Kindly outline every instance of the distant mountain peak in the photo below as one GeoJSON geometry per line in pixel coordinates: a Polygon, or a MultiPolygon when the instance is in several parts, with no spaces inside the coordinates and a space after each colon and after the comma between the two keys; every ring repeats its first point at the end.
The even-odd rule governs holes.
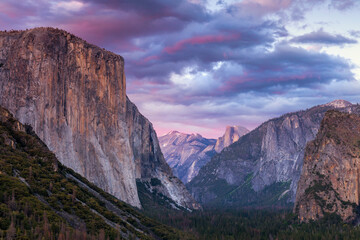
{"type": "Polygon", "coordinates": [[[177,137],[187,137],[200,139],[204,138],[201,134],[195,133],[190,133],[192,134],[180,132],[176,130],[173,130],[171,131],[166,134],[160,137],[170,136],[177,137]]]}
{"type": "Polygon", "coordinates": [[[159,140],[162,152],[167,162],[173,170],[174,174],[181,179],[184,183],[188,183],[192,178],[196,176],[200,168],[206,164],[216,152],[220,152],[223,148],[228,146],[238,140],[243,135],[250,131],[241,126],[227,126],[224,135],[216,140],[217,139],[208,139],[197,133],[186,134],[175,130],[171,131],[163,136],[159,137],[159,140]]]}
{"type": "Polygon", "coordinates": [[[172,131],[167,134],[158,138],[161,146],[162,152],[167,162],[173,169],[174,174],[177,176],[185,183],[189,182],[194,176],[196,176],[200,168],[211,159],[211,157],[215,154],[214,147],[216,140],[214,139],[208,139],[203,137],[199,134],[195,133],[189,134],[181,133],[177,131],[172,131]]]}
{"type": "Polygon", "coordinates": [[[221,152],[223,148],[224,148],[235,142],[242,136],[248,133],[250,131],[244,127],[238,125],[236,126],[227,126],[226,129],[225,133],[222,137],[218,138],[217,143],[216,141],[215,149],[217,152],[221,152]]]}
{"type": "Polygon", "coordinates": [[[238,125],[231,125],[233,126],[228,125],[227,127],[226,125],[226,129],[237,128],[244,128],[242,126],[238,125]]]}
{"type": "Polygon", "coordinates": [[[197,133],[192,133],[190,134],[181,132],[175,130],[171,131],[161,137],[169,136],[184,137],[202,138],[203,138],[203,136],[197,133]]]}
{"type": "Polygon", "coordinates": [[[196,133],[192,133],[191,136],[193,136],[197,138],[203,138],[201,134],[196,133]]]}
{"type": "Polygon", "coordinates": [[[237,126],[226,126],[226,132],[234,130],[236,127],[237,126]]]}
{"type": "Polygon", "coordinates": [[[248,132],[250,131],[246,128],[242,126],[238,125],[235,125],[231,126],[226,126],[226,128],[225,135],[228,132],[234,131],[239,132],[248,132]]]}
{"type": "Polygon", "coordinates": [[[165,135],[173,135],[180,134],[180,132],[175,130],[169,132],[165,135]]]}
{"type": "Polygon", "coordinates": [[[331,106],[335,108],[339,108],[351,106],[352,104],[351,102],[344,100],[340,99],[336,99],[338,100],[335,100],[326,104],[322,105],[325,106],[331,106]]]}

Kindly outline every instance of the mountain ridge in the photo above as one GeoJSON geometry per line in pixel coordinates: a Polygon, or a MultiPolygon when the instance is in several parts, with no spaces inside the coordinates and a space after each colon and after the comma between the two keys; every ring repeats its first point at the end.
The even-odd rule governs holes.
{"type": "MultiPolygon", "coordinates": [[[[217,154],[200,170],[198,175],[187,185],[196,200],[204,204],[220,204],[240,206],[254,206],[269,205],[277,205],[288,206],[292,204],[295,200],[298,178],[299,180],[305,146],[307,142],[314,139],[320,126],[320,123],[326,111],[335,108],[331,105],[322,104],[309,109],[285,114],[277,118],[270,119],[262,124],[258,127],[242,137],[236,142],[223,150],[221,153],[217,154]]],[[[346,106],[342,111],[353,111],[356,105],[346,106]]]]}
{"type": "Polygon", "coordinates": [[[167,134],[159,138],[160,145],[162,149],[165,158],[170,167],[172,168],[175,175],[177,176],[185,183],[189,181],[196,175],[198,170],[202,165],[208,161],[211,156],[215,154],[214,146],[217,140],[213,139],[209,139],[205,138],[198,134],[189,134],[181,133],[177,131],[172,131],[167,134]]]}
{"type": "Polygon", "coordinates": [[[196,133],[188,134],[179,132],[175,130],[171,131],[165,135],[159,137],[159,142],[167,162],[173,170],[175,175],[179,177],[184,183],[187,183],[196,176],[200,168],[208,162],[211,158],[215,154],[239,139],[239,137],[247,133],[247,129],[241,126],[227,126],[224,135],[216,139],[210,139],[202,137],[201,135],[196,133]]]}

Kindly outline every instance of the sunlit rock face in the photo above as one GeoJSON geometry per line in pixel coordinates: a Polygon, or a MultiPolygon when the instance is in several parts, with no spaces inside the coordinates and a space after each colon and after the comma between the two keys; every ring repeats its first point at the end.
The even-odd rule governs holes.
{"type": "Polygon", "coordinates": [[[360,119],[359,115],[343,113],[336,111],[328,111],[323,120],[319,131],[315,139],[307,144],[302,172],[298,186],[294,211],[298,214],[301,221],[316,220],[324,216],[325,213],[337,213],[344,221],[351,221],[356,217],[355,208],[359,204],[360,192],[360,119]]]}
{"type": "Polygon", "coordinates": [[[173,176],[161,153],[156,134],[150,122],[143,116],[139,112],[126,96],[126,86],[124,70],[124,59],[120,56],[90,44],[64,31],[50,28],[37,28],[32,30],[11,32],[0,32],[0,104],[10,110],[22,123],[31,125],[36,133],[56,155],[63,164],[73,169],[100,187],[133,206],[141,208],[136,185],[136,179],[159,178],[166,186],[164,193],[181,205],[191,208],[194,202],[179,180],[171,180],[173,176]]]}
{"type": "Polygon", "coordinates": [[[230,146],[233,143],[239,140],[240,137],[248,133],[250,131],[244,127],[240,126],[227,126],[226,129],[225,134],[221,137],[218,138],[215,145],[215,151],[219,153],[220,152],[226,147],[230,146]]]}
{"type": "Polygon", "coordinates": [[[307,110],[286,114],[280,117],[269,120],[247,134],[243,136],[236,142],[214,156],[211,161],[202,168],[197,176],[187,185],[190,190],[197,201],[207,204],[216,201],[227,205],[256,206],[284,204],[288,203],[292,205],[295,201],[295,197],[302,168],[306,143],[314,139],[319,129],[322,120],[326,111],[333,109],[338,109],[345,112],[349,112],[356,111],[356,106],[344,100],[336,100],[336,101],[323,105],[316,106],[307,110]]]}

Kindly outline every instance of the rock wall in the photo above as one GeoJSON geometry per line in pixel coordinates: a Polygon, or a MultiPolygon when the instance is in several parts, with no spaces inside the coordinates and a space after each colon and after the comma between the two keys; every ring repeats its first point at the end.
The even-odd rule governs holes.
{"type": "Polygon", "coordinates": [[[139,112],[136,106],[127,98],[127,107],[126,118],[129,128],[129,138],[134,158],[136,169],[136,178],[145,183],[151,182],[151,179],[156,178],[161,181],[162,185],[152,187],[151,192],[155,189],[157,193],[160,193],[172,199],[177,204],[185,208],[192,209],[200,209],[201,207],[192,197],[181,181],[173,175],[172,170],[166,162],[160,148],[159,141],[151,123],[142,115],[139,112]]]}
{"type": "Polygon", "coordinates": [[[354,220],[356,215],[354,210],[359,203],[360,193],[360,118],[358,115],[343,113],[336,111],[328,111],[325,116],[315,140],[308,143],[306,149],[303,168],[298,186],[294,211],[298,214],[301,221],[316,220],[324,216],[325,213],[337,213],[343,220],[348,221],[354,220]]]}
{"type": "Polygon", "coordinates": [[[316,106],[307,110],[286,114],[278,118],[271,119],[249,133],[240,138],[238,141],[226,148],[220,153],[214,156],[211,161],[200,170],[198,175],[187,185],[190,190],[197,201],[204,203],[208,203],[218,198],[226,198],[225,204],[231,203],[245,205],[251,204],[259,198],[256,194],[260,193],[265,189],[267,196],[263,195],[264,199],[274,199],[273,204],[280,200],[287,198],[289,203],[293,203],[295,200],[296,191],[302,168],[305,148],[307,142],[314,139],[318,131],[325,112],[331,109],[338,108],[344,111],[351,111],[353,104],[342,100],[336,100],[336,101],[323,105],[316,106]],[[273,184],[290,185],[285,189],[282,187],[278,188],[273,184]],[[244,186],[247,188],[245,192],[241,190],[244,186]],[[275,188],[266,189],[268,187],[273,187],[275,188]]]}
{"type": "MultiPolygon", "coordinates": [[[[159,173],[167,178],[173,177],[171,172],[162,157],[155,132],[147,119],[143,117],[126,97],[126,84],[124,70],[124,59],[120,56],[90,44],[64,31],[50,28],[37,28],[26,31],[0,32],[0,104],[10,110],[22,123],[31,125],[36,133],[56,155],[63,164],[73,169],[100,187],[133,206],[141,207],[136,186],[136,179],[149,176],[156,177],[159,173]]],[[[179,183],[173,183],[172,188],[182,188],[185,186],[173,186],[179,183]]],[[[191,198],[184,196],[188,202],[192,202],[191,198]]]]}

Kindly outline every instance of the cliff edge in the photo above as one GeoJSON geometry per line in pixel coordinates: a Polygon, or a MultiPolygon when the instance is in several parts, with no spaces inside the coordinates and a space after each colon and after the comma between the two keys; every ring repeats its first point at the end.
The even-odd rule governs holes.
{"type": "Polygon", "coordinates": [[[359,204],[360,194],[360,116],[353,114],[343,113],[336,111],[328,111],[323,120],[319,131],[315,139],[307,144],[305,154],[303,167],[297,190],[294,212],[298,214],[301,221],[317,220],[328,213],[333,213],[337,214],[345,221],[351,221],[355,219],[356,215],[355,210],[359,204]]]}
{"type": "Polygon", "coordinates": [[[135,179],[146,181],[150,178],[159,178],[163,186],[162,192],[181,206],[189,208],[197,208],[197,205],[180,181],[175,179],[165,161],[160,150],[156,134],[150,122],[143,116],[139,112],[126,96],[126,85],[124,69],[124,59],[120,56],[90,44],[83,40],[71,34],[61,30],[50,28],[37,28],[25,31],[0,32],[0,105],[7,108],[21,123],[31,125],[36,133],[56,155],[60,162],[76,171],[98,186],[122,200],[134,206],[141,208],[135,179]]]}

